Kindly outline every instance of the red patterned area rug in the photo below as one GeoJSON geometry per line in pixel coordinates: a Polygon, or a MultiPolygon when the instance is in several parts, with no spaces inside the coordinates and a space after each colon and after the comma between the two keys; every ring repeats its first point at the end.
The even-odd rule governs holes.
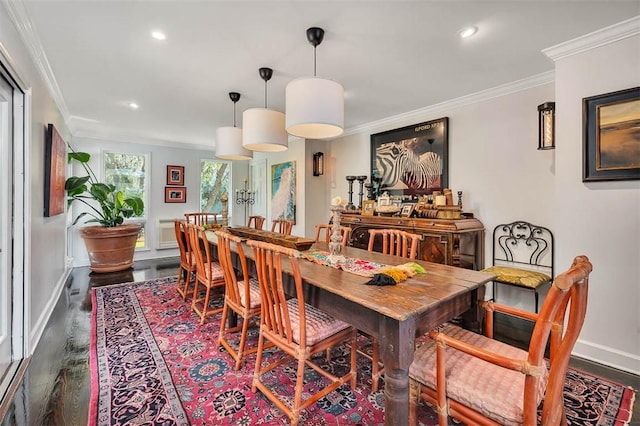
{"type": "MultiPolygon", "coordinates": [[[[250,389],[256,354],[248,356],[239,372],[235,370],[232,358],[217,344],[220,316],[211,317],[206,324],[200,325],[188,302],[182,301],[174,287],[175,279],[171,277],[138,283],[131,283],[93,289],[93,300],[91,357],[92,391],[88,425],[227,425],[277,425],[288,424],[288,419],[259,392],[254,394],[250,389]]],[[[565,385],[565,404],[570,425],[622,425],[629,420],[635,393],[632,389],[571,369],[565,385]]],[[[384,397],[382,391],[371,392],[370,361],[358,356],[358,387],[352,391],[348,385],[344,385],[304,411],[300,425],[376,425],[384,423],[384,397]]],[[[292,395],[296,372],[295,365],[286,363],[270,377],[280,395],[292,395]]],[[[333,349],[330,363],[320,354],[316,360],[326,368],[339,373],[348,370],[349,350],[343,347],[333,349]]],[[[305,392],[314,392],[325,379],[309,368],[305,378],[305,392]]],[[[437,420],[433,410],[425,404],[420,405],[419,419],[422,425],[436,425],[437,420]]],[[[257,344],[257,327],[252,327],[248,346],[257,344]]],[[[282,356],[274,349],[267,357],[282,356]]]]}

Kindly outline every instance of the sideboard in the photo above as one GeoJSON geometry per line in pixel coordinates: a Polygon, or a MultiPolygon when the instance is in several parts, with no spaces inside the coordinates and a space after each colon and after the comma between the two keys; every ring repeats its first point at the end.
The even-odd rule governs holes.
{"type": "MultiPolygon", "coordinates": [[[[403,230],[422,235],[423,238],[419,245],[418,258],[427,261],[477,270],[484,269],[484,225],[476,218],[450,219],[433,219],[369,216],[346,214],[341,217],[341,225],[351,227],[350,246],[367,249],[369,240],[369,229],[391,228],[403,230]]],[[[376,241],[373,249],[377,251],[381,250],[381,242],[376,241]]]]}

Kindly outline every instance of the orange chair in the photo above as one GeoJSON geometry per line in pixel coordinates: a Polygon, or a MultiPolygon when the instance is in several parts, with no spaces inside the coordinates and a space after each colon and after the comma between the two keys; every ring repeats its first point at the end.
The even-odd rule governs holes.
{"type": "Polygon", "coordinates": [[[210,246],[204,228],[200,226],[192,224],[186,224],[190,238],[190,247],[194,254],[196,267],[196,280],[194,288],[192,303],[192,309],[201,319],[201,324],[203,324],[208,316],[221,312],[223,308],[215,309],[211,309],[209,305],[210,301],[211,289],[220,288],[224,289],[225,284],[224,273],[219,263],[214,261],[212,255],[210,246]],[[204,296],[197,297],[201,286],[204,287],[204,296]]]}
{"type": "Polygon", "coordinates": [[[491,302],[484,303],[487,315],[485,337],[449,324],[429,334],[430,339],[416,350],[414,360],[410,368],[410,424],[416,424],[416,411],[419,400],[423,399],[438,408],[439,425],[446,426],[450,416],[463,422],[481,425],[536,425],[538,407],[544,397],[541,425],[567,425],[563,402],[563,387],[571,352],[580,332],[586,313],[589,275],[593,267],[586,256],[577,256],[568,271],[556,277],[538,314],[491,302]],[[496,311],[535,322],[528,352],[493,340],[493,314],[496,311]],[[548,365],[545,356],[546,343],[550,341],[550,355],[548,365]]]}
{"type": "MultiPolygon", "coordinates": [[[[332,224],[315,224],[316,231],[315,236],[315,241],[318,242],[320,241],[321,233],[324,233],[324,242],[329,243],[332,230],[332,224]]],[[[347,246],[352,228],[344,226],[340,226],[340,231],[342,238],[342,242],[341,240],[343,246],[347,246]]]]}
{"type": "Polygon", "coordinates": [[[263,309],[262,310],[260,332],[255,372],[252,385],[252,391],[260,390],[265,396],[289,417],[292,425],[297,425],[301,411],[345,383],[350,381],[351,389],[356,389],[356,352],[351,350],[350,370],[343,377],[338,377],[310,361],[313,354],[323,351],[344,341],[349,341],[352,349],[356,346],[356,331],[351,325],[332,317],[324,312],[305,303],[302,281],[298,261],[299,251],[263,242],[249,240],[246,244],[253,248],[263,309]],[[297,375],[294,396],[287,401],[292,401],[291,405],[276,395],[261,378],[264,374],[291,358],[297,359],[297,375]],[[328,386],[304,400],[302,398],[305,373],[305,366],[311,367],[319,374],[331,380],[328,386]],[[282,261],[290,262],[296,294],[293,298],[287,299],[283,288],[282,261]],[[269,341],[288,355],[266,366],[261,365],[265,345],[265,341],[269,341]]]}
{"type": "Polygon", "coordinates": [[[250,319],[260,315],[261,309],[259,284],[257,280],[249,277],[247,263],[242,244],[242,239],[227,232],[221,231],[216,231],[218,253],[218,257],[224,273],[225,281],[225,297],[220,328],[218,343],[226,349],[236,362],[235,369],[240,369],[244,355],[257,352],[257,346],[245,351],[246,340],[250,319]],[[242,273],[242,281],[238,280],[231,255],[231,243],[235,244],[236,252],[238,256],[242,273]],[[234,327],[229,327],[227,321],[229,309],[242,317],[242,324],[234,327]],[[241,331],[240,342],[236,350],[225,337],[228,333],[235,333],[241,331]]]}
{"type": "Polygon", "coordinates": [[[217,219],[218,213],[184,213],[185,219],[188,223],[192,223],[201,226],[206,225],[210,226],[211,225],[218,225],[217,219]]]}
{"type": "Polygon", "coordinates": [[[263,226],[265,219],[263,216],[256,215],[254,216],[249,216],[247,227],[256,229],[261,230],[263,226]]]}
{"type": "Polygon", "coordinates": [[[196,267],[194,254],[190,249],[190,239],[187,230],[186,222],[175,218],[174,223],[176,238],[178,243],[180,254],[180,266],[177,279],[176,286],[177,291],[185,301],[190,291],[191,284],[195,284],[195,271],[196,267]]]}
{"type": "MultiPolygon", "coordinates": [[[[374,244],[377,236],[382,236],[382,253],[385,254],[398,256],[410,259],[415,259],[418,247],[418,242],[422,239],[421,235],[411,233],[404,231],[393,229],[369,229],[369,236],[368,251],[374,251],[374,244]]],[[[379,379],[384,373],[384,368],[379,357],[379,347],[378,340],[364,332],[359,331],[359,333],[371,339],[372,343],[371,354],[359,349],[359,353],[372,361],[372,389],[377,392],[379,379]]]]}
{"type": "Polygon", "coordinates": [[[285,219],[274,219],[272,222],[271,232],[276,232],[287,235],[290,235],[292,230],[293,225],[293,221],[285,219]]]}

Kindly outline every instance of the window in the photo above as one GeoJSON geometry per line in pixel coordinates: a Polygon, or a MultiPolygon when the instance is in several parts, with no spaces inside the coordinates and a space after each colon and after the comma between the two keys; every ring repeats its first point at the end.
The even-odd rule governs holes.
{"type": "Polygon", "coordinates": [[[229,197],[231,181],[231,164],[227,162],[208,160],[201,160],[200,202],[200,212],[206,212],[221,213],[222,209],[221,198],[223,194],[229,197]]]}
{"type": "Polygon", "coordinates": [[[111,152],[103,152],[104,183],[115,185],[117,190],[122,191],[125,197],[140,197],[143,201],[145,206],[145,210],[142,217],[138,217],[131,220],[142,224],[142,228],[136,244],[136,250],[149,248],[145,237],[147,210],[149,204],[147,195],[148,191],[149,180],[147,174],[147,170],[149,163],[149,154],[131,154],[111,152]]]}

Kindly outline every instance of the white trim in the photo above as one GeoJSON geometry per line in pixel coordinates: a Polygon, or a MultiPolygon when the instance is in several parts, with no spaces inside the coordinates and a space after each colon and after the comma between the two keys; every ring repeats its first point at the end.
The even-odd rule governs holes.
{"type": "Polygon", "coordinates": [[[23,329],[22,333],[25,357],[30,356],[35,348],[31,346],[29,341],[26,337],[28,330],[31,330],[31,289],[32,285],[31,274],[31,258],[32,232],[31,213],[32,209],[31,196],[31,187],[29,180],[31,175],[32,123],[32,90],[30,89],[25,92],[24,101],[24,118],[25,122],[24,131],[23,164],[23,195],[24,199],[23,206],[23,234],[24,242],[23,246],[24,262],[23,266],[24,270],[23,275],[23,297],[22,301],[23,309],[23,329]]]}
{"type": "Polygon", "coordinates": [[[365,124],[347,129],[339,138],[354,134],[375,132],[384,129],[391,128],[395,125],[409,121],[424,121],[426,117],[442,114],[448,111],[506,95],[546,84],[555,82],[555,71],[550,71],[481,91],[412,111],[365,124]]]}
{"type": "Polygon", "coordinates": [[[22,92],[26,92],[30,85],[25,82],[17,71],[15,64],[9,53],[0,41],[0,61],[7,70],[9,74],[18,86],[22,92]]]}
{"type": "Polygon", "coordinates": [[[610,26],[542,50],[542,53],[554,61],[558,60],[599,47],[630,37],[640,34],[640,15],[610,26]]]}
{"type": "MultiPolygon", "coordinates": [[[[97,131],[99,130],[75,129],[73,132],[73,138],[79,138],[114,141],[128,143],[132,143],[162,147],[186,149],[197,150],[213,151],[213,144],[198,144],[150,138],[146,138],[138,136],[125,134],[119,134],[111,130],[97,131]]],[[[72,116],[71,122],[76,121],[72,116]]]]}
{"type": "Polygon", "coordinates": [[[56,285],[51,295],[47,304],[42,311],[33,327],[29,336],[29,340],[30,348],[34,350],[37,346],[58,302],[67,280],[71,272],[71,268],[67,266],[65,269],[64,273],[56,285]]]}
{"type": "Polygon", "coordinates": [[[614,349],[600,344],[582,340],[579,339],[576,343],[572,352],[572,355],[589,360],[640,376],[640,356],[638,355],[614,349]]]}
{"type": "Polygon", "coordinates": [[[63,96],[38,35],[34,25],[33,25],[25,8],[23,1],[9,1],[4,3],[8,12],[9,17],[14,24],[33,60],[37,70],[48,88],[68,127],[72,130],[69,120],[69,113],[63,96]]]}

